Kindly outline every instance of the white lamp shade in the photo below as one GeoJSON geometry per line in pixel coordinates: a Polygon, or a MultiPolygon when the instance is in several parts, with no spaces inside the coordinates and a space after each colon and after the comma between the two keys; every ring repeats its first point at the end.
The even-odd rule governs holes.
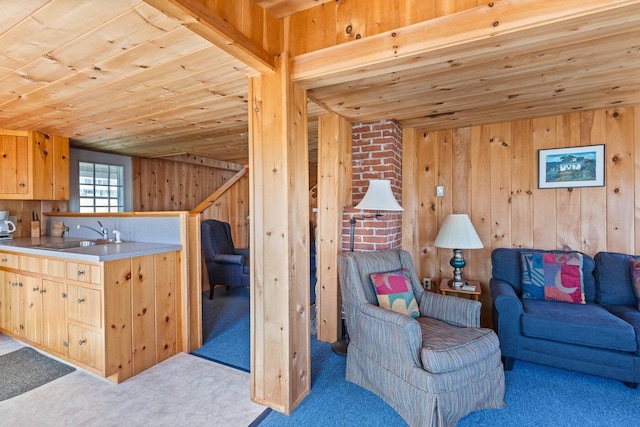
{"type": "Polygon", "coordinates": [[[392,192],[389,180],[370,180],[369,186],[365,195],[358,205],[353,208],[363,210],[388,211],[402,211],[403,209],[397,202],[392,192]]]}
{"type": "Polygon", "coordinates": [[[484,247],[467,214],[449,214],[446,218],[439,231],[434,243],[434,247],[456,249],[479,249],[484,247]]]}

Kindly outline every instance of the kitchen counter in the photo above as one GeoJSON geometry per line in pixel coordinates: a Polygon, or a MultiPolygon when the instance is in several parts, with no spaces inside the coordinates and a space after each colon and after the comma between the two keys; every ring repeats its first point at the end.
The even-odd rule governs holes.
{"type": "Polygon", "coordinates": [[[43,244],[90,240],[92,239],[51,237],[44,236],[39,238],[32,238],[26,237],[0,241],[0,250],[10,251],[24,254],[63,258],[73,260],[97,262],[108,261],[167,252],[180,251],[183,247],[178,244],[150,243],[142,242],[128,242],[100,244],[99,245],[59,249],[42,248],[37,246],[43,244]]]}

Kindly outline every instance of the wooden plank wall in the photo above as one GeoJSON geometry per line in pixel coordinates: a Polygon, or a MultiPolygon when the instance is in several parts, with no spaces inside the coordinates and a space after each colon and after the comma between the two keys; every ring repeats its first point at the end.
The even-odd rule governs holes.
{"type": "MultiPolygon", "coordinates": [[[[41,221],[44,219],[42,215],[43,212],[69,212],[69,205],[68,201],[33,200],[0,200],[0,210],[9,210],[11,216],[16,216],[16,230],[13,234],[14,237],[30,237],[32,214],[34,211],[38,215],[41,221]]],[[[44,224],[41,224],[41,232],[45,229],[44,224]]]]}
{"type": "Polygon", "coordinates": [[[290,45],[285,48],[294,56],[351,41],[423,21],[447,15],[491,3],[491,0],[340,0],[333,2],[325,3],[285,18],[285,30],[290,35],[286,39],[290,45]]]}
{"type": "Polygon", "coordinates": [[[440,225],[448,213],[468,213],[484,245],[484,249],[464,251],[467,263],[463,276],[480,280],[483,288],[483,324],[490,319],[491,301],[488,288],[491,272],[490,253],[497,247],[517,247],[549,249],[572,248],[592,255],[603,250],[640,254],[640,106],[627,108],[618,108],[424,133],[411,129],[405,129],[405,162],[412,161],[407,157],[417,156],[413,172],[405,171],[403,190],[417,198],[417,202],[405,206],[405,216],[415,216],[417,225],[410,225],[404,233],[413,231],[416,235],[403,240],[406,249],[414,253],[419,276],[436,278],[435,283],[442,277],[451,277],[452,269],[448,263],[452,255],[450,250],[433,248],[433,243],[440,225]],[[605,162],[606,185],[602,187],[566,189],[537,189],[538,149],[596,144],[605,144],[605,162]],[[435,185],[445,185],[445,197],[435,197],[435,185]]]}
{"type": "MultiPolygon", "coordinates": [[[[133,184],[134,190],[133,211],[190,211],[229,179],[235,175],[236,171],[161,159],[133,158],[133,184]]],[[[237,247],[247,247],[248,243],[249,187],[248,177],[244,177],[203,213],[202,220],[211,219],[216,219],[230,223],[234,242],[237,247]]]]}

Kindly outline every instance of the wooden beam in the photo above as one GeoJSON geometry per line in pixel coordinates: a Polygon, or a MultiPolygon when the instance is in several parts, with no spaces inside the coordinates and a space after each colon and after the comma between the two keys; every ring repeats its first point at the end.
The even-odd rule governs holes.
{"type": "Polygon", "coordinates": [[[554,23],[640,4],[640,0],[583,0],[579,2],[572,0],[503,0],[468,10],[415,24],[295,57],[292,66],[293,80],[308,89],[348,82],[378,75],[383,70],[389,71],[394,64],[401,64],[402,70],[421,67],[421,62],[426,57],[433,57],[434,53],[462,45],[476,43],[482,40],[490,40],[503,35],[534,28],[539,28],[554,23]]]}
{"type": "Polygon", "coordinates": [[[205,210],[219,198],[241,178],[247,173],[247,168],[243,168],[224,184],[192,210],[189,214],[200,214],[205,210]]]}
{"type": "Polygon", "coordinates": [[[281,18],[318,6],[318,5],[335,1],[336,0],[254,0],[257,4],[276,17],[281,18]]]}
{"type": "Polygon", "coordinates": [[[256,44],[250,39],[223,19],[202,3],[196,0],[144,0],[144,1],[167,15],[176,19],[192,31],[241,61],[259,73],[273,72],[275,68],[275,56],[256,44]]]}
{"type": "MultiPolygon", "coordinates": [[[[418,216],[418,197],[416,197],[420,192],[418,177],[420,166],[418,157],[419,151],[417,130],[413,128],[404,128],[402,134],[402,201],[404,210],[402,213],[402,249],[409,252],[412,256],[414,263],[420,258],[418,245],[419,239],[419,229],[417,220],[418,216]]],[[[426,277],[420,273],[419,264],[416,264],[418,277],[426,277]]]]}
{"type": "Polygon", "coordinates": [[[249,121],[250,199],[251,312],[251,400],[289,414],[309,392],[311,383],[310,372],[309,299],[310,290],[308,158],[306,92],[290,83],[289,56],[285,53],[277,61],[276,72],[249,78],[249,121]]]}
{"type": "Polygon", "coordinates": [[[150,158],[160,158],[177,162],[185,163],[200,166],[205,166],[213,168],[234,171],[240,171],[243,169],[243,165],[236,163],[218,160],[213,158],[186,153],[177,153],[175,154],[167,154],[154,156],[150,156],[150,158]]]}
{"type": "Polygon", "coordinates": [[[318,127],[318,146],[319,152],[318,175],[318,259],[317,278],[318,282],[317,315],[318,322],[317,331],[318,340],[333,343],[341,337],[341,296],[337,273],[337,256],[341,251],[342,220],[344,207],[350,203],[351,195],[351,153],[352,132],[350,122],[338,115],[334,113],[320,116],[318,127]]]}

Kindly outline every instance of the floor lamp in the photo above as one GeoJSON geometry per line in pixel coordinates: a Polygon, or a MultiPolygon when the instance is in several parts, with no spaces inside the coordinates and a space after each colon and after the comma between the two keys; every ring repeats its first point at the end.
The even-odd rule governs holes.
{"type": "MultiPolygon", "coordinates": [[[[367,215],[362,214],[358,219],[355,215],[350,218],[350,251],[354,252],[354,238],[357,219],[363,220],[374,218],[376,219],[384,215],[381,211],[402,211],[403,209],[397,202],[393,194],[389,180],[369,180],[369,186],[365,195],[358,205],[354,206],[354,209],[365,211],[366,210],[375,211],[375,214],[367,215]]],[[[332,350],[337,354],[346,355],[349,341],[348,332],[343,319],[343,338],[332,344],[332,350]]]]}

